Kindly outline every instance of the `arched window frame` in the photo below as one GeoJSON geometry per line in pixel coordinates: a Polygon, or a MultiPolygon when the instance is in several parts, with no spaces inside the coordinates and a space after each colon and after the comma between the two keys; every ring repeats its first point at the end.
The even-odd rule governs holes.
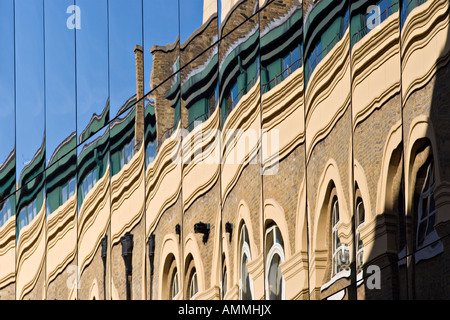
{"type": "Polygon", "coordinates": [[[221,272],[222,270],[221,278],[220,289],[221,295],[221,299],[225,299],[224,298],[228,290],[228,278],[226,262],[225,254],[223,254],[222,259],[222,267],[221,272]]]}
{"type": "Polygon", "coordinates": [[[349,264],[349,250],[348,245],[341,243],[339,236],[339,226],[340,222],[339,209],[339,202],[336,196],[333,199],[331,207],[331,227],[332,249],[332,272],[331,276],[334,277],[347,268],[342,267],[349,264]]]}
{"type": "MultiPolygon", "coordinates": [[[[240,249],[239,272],[239,299],[242,300],[243,298],[243,294],[242,290],[243,286],[243,270],[244,270],[243,266],[244,256],[249,263],[252,259],[248,237],[248,232],[245,224],[243,224],[240,231],[240,249]]],[[[248,276],[249,278],[251,299],[254,300],[254,292],[253,281],[251,276],[248,272],[247,266],[244,267],[247,269],[248,276]]]]}
{"type": "MultiPolygon", "coordinates": [[[[265,285],[266,299],[269,299],[270,293],[269,274],[270,266],[273,259],[277,254],[280,258],[280,265],[285,261],[284,248],[284,243],[281,237],[281,233],[276,225],[274,225],[266,229],[265,239],[267,244],[269,233],[273,238],[272,245],[267,254],[266,259],[266,270],[265,285]],[[279,235],[281,239],[278,239],[278,235],[279,235]]],[[[285,288],[286,288],[284,276],[282,274],[281,279],[282,283],[281,284],[281,299],[285,301],[285,288]]]]}
{"type": "Polygon", "coordinates": [[[191,275],[189,279],[189,287],[188,291],[189,299],[191,300],[195,299],[195,298],[198,293],[198,280],[197,273],[195,267],[194,267],[191,272],[191,275]]]}
{"type": "Polygon", "coordinates": [[[356,246],[357,244],[356,253],[356,270],[358,274],[363,272],[364,260],[364,246],[363,242],[361,238],[361,229],[364,225],[365,221],[365,208],[364,203],[362,197],[358,196],[356,202],[356,216],[357,220],[356,235],[356,246]]]}
{"type": "Polygon", "coordinates": [[[174,300],[176,300],[180,292],[179,287],[179,280],[178,271],[176,266],[172,272],[170,287],[170,293],[169,299],[174,300]]]}

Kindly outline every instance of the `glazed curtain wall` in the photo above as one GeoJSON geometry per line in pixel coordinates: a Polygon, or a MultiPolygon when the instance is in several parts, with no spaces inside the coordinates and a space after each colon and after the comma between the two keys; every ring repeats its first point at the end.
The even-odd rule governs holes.
{"type": "MultiPolygon", "coordinates": [[[[368,11],[369,1],[322,0],[316,4],[287,1],[120,0],[3,0],[0,5],[0,37],[4,43],[0,50],[0,138],[0,225],[6,250],[4,254],[5,267],[0,278],[2,288],[16,282],[15,298],[20,299],[31,292],[42,299],[44,282],[39,275],[41,270],[46,270],[45,276],[51,279],[72,261],[78,259],[79,273],[92,259],[89,246],[106,238],[106,250],[119,240],[106,231],[112,226],[111,215],[118,200],[114,198],[115,177],[141,153],[146,167],[154,161],[163,143],[180,128],[191,131],[220,108],[220,122],[222,126],[245,94],[259,83],[261,95],[269,92],[302,66],[304,71],[304,89],[308,87],[318,65],[349,32],[350,49],[372,31],[368,16],[381,23],[399,11],[398,35],[410,12],[425,1],[378,1],[378,11],[368,11]],[[58,233],[62,231],[67,236],[65,256],[56,259],[48,252],[57,246],[58,233]],[[90,214],[102,217],[99,235],[84,233],[90,214]],[[93,213],[86,210],[95,196],[102,200],[93,213]]],[[[336,244],[344,257],[337,263],[336,275],[352,253],[336,244]]],[[[358,209],[357,196],[347,194],[348,202],[355,197],[355,206],[349,210],[353,218],[358,209]]],[[[393,262],[415,253],[416,247],[403,245],[406,254],[393,262]]],[[[347,151],[346,158],[354,159],[354,146],[347,151]]],[[[145,186],[134,191],[146,199],[145,186]]],[[[351,223],[357,231],[362,222],[354,218],[351,223]]],[[[422,243],[421,250],[436,243],[422,243]]],[[[348,236],[357,240],[356,232],[348,236]]],[[[308,180],[309,167],[303,179],[308,180]]],[[[405,230],[398,234],[407,238],[405,230]]],[[[423,180],[432,174],[423,173],[423,180]]],[[[356,195],[360,186],[353,186],[356,195]]]]}

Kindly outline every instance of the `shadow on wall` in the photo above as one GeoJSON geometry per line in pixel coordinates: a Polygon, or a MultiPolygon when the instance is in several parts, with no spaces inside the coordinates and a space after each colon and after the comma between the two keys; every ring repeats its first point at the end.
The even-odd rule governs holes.
{"type": "MultiPolygon", "coordinates": [[[[449,203],[450,189],[450,55],[449,45],[450,29],[446,24],[445,31],[447,40],[443,51],[435,62],[436,71],[433,77],[414,90],[403,104],[403,140],[392,153],[389,165],[388,181],[386,189],[386,207],[384,213],[377,215],[375,227],[375,244],[364,260],[363,279],[358,278],[357,287],[358,299],[450,299],[450,207],[449,203]],[[379,278],[374,277],[374,271],[368,268],[374,265],[379,267],[379,278]]],[[[419,41],[428,35],[423,34],[411,41],[419,41]]],[[[448,10],[441,18],[448,19],[448,10]]]]}

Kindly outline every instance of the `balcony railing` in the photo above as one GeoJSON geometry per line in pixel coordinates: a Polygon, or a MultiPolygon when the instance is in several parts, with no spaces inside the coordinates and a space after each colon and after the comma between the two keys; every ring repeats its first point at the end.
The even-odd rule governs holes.
{"type": "Polygon", "coordinates": [[[256,84],[257,78],[256,76],[255,76],[248,82],[246,86],[239,91],[237,95],[233,100],[232,98],[232,109],[234,109],[237,104],[244,95],[256,84]]]}
{"type": "Polygon", "coordinates": [[[277,75],[268,82],[262,85],[261,88],[262,93],[265,93],[283,81],[296,70],[300,68],[301,66],[301,59],[298,59],[279,74],[277,75]]]}
{"type": "Polygon", "coordinates": [[[338,32],[336,35],[330,42],[327,46],[323,48],[321,52],[317,53],[315,56],[310,58],[308,62],[309,66],[309,69],[306,75],[306,81],[307,83],[312,73],[315,69],[318,64],[333,48],[342,38],[342,33],[338,32]]]}
{"type": "Polygon", "coordinates": [[[231,112],[236,106],[240,100],[256,83],[259,76],[259,72],[246,84],[246,86],[241,89],[238,93],[234,99],[232,97],[230,104],[227,105],[225,112],[225,118],[222,120],[226,121],[225,120],[231,112]]]}
{"type": "Polygon", "coordinates": [[[425,3],[428,0],[404,0],[401,14],[401,27],[403,27],[405,21],[411,11],[415,8],[425,3]]]}
{"type": "Polygon", "coordinates": [[[170,138],[174,131],[174,127],[172,127],[167,129],[166,129],[159,139],[157,141],[157,149],[158,151],[160,147],[166,139],[170,138]]]}

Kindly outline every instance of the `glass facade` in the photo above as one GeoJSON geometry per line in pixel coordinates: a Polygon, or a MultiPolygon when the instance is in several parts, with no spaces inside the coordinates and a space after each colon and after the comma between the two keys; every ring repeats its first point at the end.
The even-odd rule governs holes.
{"type": "MultiPolygon", "coordinates": [[[[12,256],[0,254],[0,265],[8,265],[0,276],[0,289],[15,283],[14,299],[58,296],[57,285],[65,269],[76,264],[78,277],[92,283],[89,269],[106,243],[101,258],[105,267],[98,277],[98,294],[82,293],[76,282],[62,298],[124,298],[125,293],[114,294],[113,283],[120,282],[127,266],[126,254],[116,250],[123,236],[139,227],[143,237],[134,236],[134,248],[148,244],[148,236],[164,224],[164,211],[177,211],[172,220],[182,224],[198,223],[187,214],[189,206],[196,205],[185,182],[192,169],[185,162],[179,167],[160,160],[171,153],[173,159],[186,139],[197,139],[194,133],[218,121],[218,130],[245,127],[247,119],[255,119],[256,127],[262,131],[278,119],[266,106],[285,102],[271,102],[279,91],[290,97],[290,103],[302,109],[300,116],[289,123],[305,129],[294,158],[301,162],[302,176],[290,175],[305,185],[308,194],[302,201],[309,204],[317,195],[324,205],[317,212],[327,212],[327,217],[310,221],[308,227],[315,228],[322,223],[329,229],[322,239],[313,239],[298,226],[287,235],[284,228],[262,218],[263,226],[234,222],[233,254],[219,252],[221,299],[233,293],[233,277],[240,280],[236,298],[259,299],[254,284],[258,280],[249,264],[258,257],[253,241],[267,248],[258,250],[267,258],[265,299],[290,299],[284,267],[298,246],[288,244],[287,239],[303,238],[317,246],[316,260],[306,260],[306,266],[326,270],[326,276],[307,273],[306,277],[317,276],[316,287],[305,288],[305,298],[339,297],[343,289],[347,298],[370,298],[373,292],[362,294],[359,285],[370,273],[364,273],[369,260],[396,275],[390,286],[396,298],[408,298],[408,291],[426,287],[423,264],[446,251],[446,235],[435,230],[439,214],[436,199],[445,192],[438,174],[448,169],[448,165],[432,155],[442,150],[423,140],[414,150],[413,156],[423,160],[420,165],[412,166],[410,180],[404,181],[405,173],[392,169],[404,162],[403,142],[387,166],[391,170],[383,182],[393,189],[388,226],[378,228],[369,221],[377,200],[365,198],[365,185],[343,180],[352,190],[347,194],[331,183],[322,199],[313,179],[326,164],[316,160],[318,149],[309,151],[308,129],[315,118],[309,105],[319,104],[328,85],[315,82],[323,72],[323,61],[345,46],[347,59],[378,25],[382,26],[392,19],[397,19],[397,38],[412,11],[428,2],[420,0],[399,1],[327,0],[305,2],[290,0],[1,0],[0,5],[0,134],[0,234],[2,246],[14,248],[12,256]],[[367,228],[396,229],[379,255],[373,251],[367,228]],[[291,98],[282,87],[291,84],[298,97],[291,98]],[[414,271],[407,266],[406,259],[422,262],[414,271]],[[113,268],[116,260],[125,261],[125,270],[113,268]],[[252,99],[256,99],[256,111],[246,114],[252,99]],[[181,184],[172,195],[160,199],[177,183],[181,184]],[[265,241],[253,240],[249,232],[259,233],[265,241]],[[321,259],[330,260],[330,267],[319,265],[321,259]],[[341,290],[330,289],[337,280],[341,290]],[[8,228],[13,228],[13,237],[8,236],[8,228]],[[238,266],[224,264],[236,261],[238,266]]],[[[156,289],[148,270],[140,274],[142,295],[131,294],[132,298],[200,297],[207,288],[193,254],[192,274],[186,276],[181,265],[172,256],[167,297],[163,289],[156,289]]],[[[224,210],[215,221],[222,233],[228,204],[235,195],[224,181],[224,190],[216,191],[217,207],[210,211],[224,210]]],[[[347,129],[353,145],[337,152],[351,168],[356,167],[360,137],[356,130],[347,129]]],[[[283,181],[273,181],[258,173],[247,187],[264,190],[272,184],[283,186],[283,181]]],[[[341,77],[353,93],[358,73],[350,71],[341,77]]],[[[170,268],[155,254],[155,274],[170,268]]],[[[137,253],[145,265],[152,262],[147,247],[137,253]]],[[[355,119],[349,111],[342,111],[339,117],[352,124],[355,119]]],[[[224,137],[220,148],[232,149],[232,141],[224,137]]],[[[175,239],[195,234],[192,228],[176,235],[175,239]]],[[[243,169],[229,179],[231,184],[245,174],[243,169]]],[[[215,179],[229,170],[224,166],[212,175],[215,179]]],[[[300,196],[292,194],[287,203],[295,203],[300,196]]],[[[294,135],[283,134],[282,139],[296,141],[294,135]]],[[[201,218],[212,220],[203,207],[201,218]]],[[[357,177],[356,169],[351,169],[346,176],[357,177]]],[[[449,274],[433,276],[433,283],[449,274]]],[[[204,183],[199,194],[209,192],[204,183]]],[[[298,162],[288,165],[296,172],[298,162]]],[[[227,157],[227,151],[220,151],[220,158],[227,157]]],[[[377,148],[384,143],[374,139],[377,148]]]]}

